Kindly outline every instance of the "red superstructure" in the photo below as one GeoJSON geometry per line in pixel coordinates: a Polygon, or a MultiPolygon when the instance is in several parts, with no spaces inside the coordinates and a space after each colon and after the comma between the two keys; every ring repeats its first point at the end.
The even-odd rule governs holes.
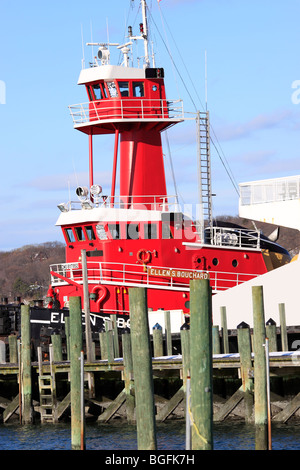
{"type": "MultiPolygon", "coordinates": [[[[77,188],[78,201],[59,205],[61,213],[56,225],[61,226],[66,243],[66,263],[51,266],[51,284],[48,295],[50,299],[49,307],[68,307],[69,296],[83,296],[84,273],[86,268],[91,312],[116,313],[129,313],[128,289],[132,286],[143,286],[148,288],[148,308],[182,309],[185,313],[189,313],[189,279],[210,276],[213,293],[229,288],[264,273],[274,265],[274,258],[278,264],[286,261],[284,251],[262,241],[259,233],[238,228],[208,227],[204,230],[204,225],[196,223],[181,210],[176,197],[167,194],[161,137],[161,133],[168,128],[184,120],[182,102],[166,99],[163,68],[149,67],[148,55],[146,2],[142,0],[143,22],[140,26],[140,36],[134,38],[130,32],[129,43],[119,46],[124,56],[124,63],[120,66],[109,65],[109,44],[99,44],[98,58],[91,68],[81,70],[78,83],[86,88],[88,99],[87,103],[70,106],[75,128],[88,135],[89,147],[89,178],[90,188],[77,188]],[[112,180],[110,196],[103,196],[101,187],[94,183],[93,137],[105,134],[115,134],[115,147],[112,159],[112,180]],[[129,67],[128,47],[133,40],[143,39],[145,46],[145,65],[141,68],[129,67]],[[118,163],[120,167],[120,195],[115,194],[117,169],[118,163]]],[[[209,130],[208,113],[202,113],[201,120],[206,136],[206,145],[209,146],[209,130]]]]}

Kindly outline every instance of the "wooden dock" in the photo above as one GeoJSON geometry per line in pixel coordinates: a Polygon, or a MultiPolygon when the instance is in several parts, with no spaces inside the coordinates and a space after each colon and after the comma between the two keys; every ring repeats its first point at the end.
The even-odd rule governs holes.
{"type": "MultiPolygon", "coordinates": [[[[113,360],[99,359],[84,363],[85,381],[85,400],[87,413],[90,417],[89,409],[93,408],[95,414],[94,418],[102,423],[106,423],[117,417],[127,419],[131,422],[135,421],[134,404],[134,378],[126,373],[123,358],[113,358],[113,360]],[[91,373],[94,379],[94,393],[89,391],[88,377],[91,373]],[[98,388],[102,389],[98,397],[95,392],[98,388]],[[114,387],[108,387],[112,382],[114,387]],[[115,391],[121,388],[120,393],[115,391]],[[130,407],[131,413],[127,412],[130,407]],[[113,392],[108,391],[112,388],[113,392]]],[[[38,383],[39,377],[47,378],[53,382],[49,384],[49,393],[46,405],[45,398],[39,388],[40,400],[34,400],[33,405],[38,421],[51,423],[59,422],[69,409],[71,400],[67,378],[70,372],[70,360],[31,362],[33,382],[38,383]],[[66,396],[60,396],[56,393],[63,381],[66,396]],[[49,409],[49,413],[43,413],[45,405],[49,409]]],[[[183,359],[182,354],[152,358],[152,369],[154,383],[160,391],[163,384],[172,383],[172,396],[155,394],[156,414],[157,422],[173,418],[184,417],[184,408],[185,392],[183,374],[183,359]]],[[[232,417],[243,417],[243,402],[245,394],[242,384],[241,375],[241,362],[239,353],[213,354],[213,381],[223,381],[225,385],[233,382],[236,389],[230,396],[221,396],[214,393],[214,421],[219,422],[232,417]],[[239,413],[235,414],[236,407],[239,407],[239,413]]],[[[292,352],[270,352],[269,357],[271,384],[273,379],[300,379],[300,351],[292,352]]],[[[272,401],[272,421],[285,423],[292,418],[300,407],[300,393],[293,396],[282,397],[275,393],[271,395],[272,401]]],[[[0,390],[5,387],[6,379],[15,384],[15,390],[19,387],[18,380],[20,368],[18,363],[1,363],[0,368],[0,390]]],[[[0,391],[0,407],[3,411],[3,423],[7,422],[14,417],[19,417],[20,398],[18,393],[12,400],[2,396],[0,391]]],[[[248,373],[250,379],[253,379],[253,364],[248,373]]],[[[254,363],[254,356],[252,352],[252,360],[254,363]]]]}

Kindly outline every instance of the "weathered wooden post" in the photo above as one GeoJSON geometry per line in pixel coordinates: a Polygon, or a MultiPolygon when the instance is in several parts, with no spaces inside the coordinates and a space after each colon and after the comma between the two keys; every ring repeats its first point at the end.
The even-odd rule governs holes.
{"type": "Polygon", "coordinates": [[[213,403],[212,380],[212,317],[211,288],[209,283],[209,279],[190,280],[190,352],[191,386],[191,409],[193,422],[192,435],[192,450],[213,450],[213,403]]]}
{"type": "Polygon", "coordinates": [[[113,330],[110,329],[105,332],[106,338],[106,345],[107,359],[109,364],[113,363],[114,361],[114,345],[113,334],[113,330]]]}
{"type": "Polygon", "coordinates": [[[17,336],[15,335],[10,335],[8,339],[9,341],[9,359],[10,363],[18,363],[18,359],[17,342],[17,336]]]}
{"type": "Polygon", "coordinates": [[[265,341],[265,323],[264,314],[263,291],[263,286],[252,286],[253,315],[254,358],[254,389],[255,411],[255,448],[258,450],[267,450],[268,443],[267,414],[267,393],[266,382],[267,384],[265,353],[264,347],[265,341]]]}
{"type": "Polygon", "coordinates": [[[71,444],[73,450],[80,450],[82,445],[81,430],[82,426],[81,419],[81,362],[80,360],[82,348],[82,337],[81,304],[81,297],[70,297],[69,301],[70,323],[70,370],[71,392],[71,444]]]}
{"type": "Polygon", "coordinates": [[[106,330],[105,332],[104,330],[99,332],[100,354],[101,358],[101,360],[103,360],[107,359],[107,345],[106,330]]]}
{"type": "Polygon", "coordinates": [[[124,368],[124,379],[126,398],[126,411],[127,419],[128,423],[132,423],[134,420],[134,401],[135,403],[134,397],[131,393],[134,387],[133,382],[133,363],[132,359],[131,338],[130,330],[127,328],[122,331],[122,345],[124,368]]]}
{"type": "Polygon", "coordinates": [[[244,321],[237,326],[238,340],[238,348],[240,356],[241,372],[242,385],[244,393],[245,417],[245,421],[249,423],[251,419],[253,412],[253,381],[250,377],[250,373],[252,369],[251,348],[250,327],[244,321]]]}
{"type": "Polygon", "coordinates": [[[117,315],[115,314],[111,314],[110,317],[112,326],[113,336],[114,355],[115,358],[117,358],[120,356],[119,345],[118,331],[117,324],[117,315]]]}
{"type": "Polygon", "coordinates": [[[221,321],[222,339],[223,343],[223,350],[224,354],[230,353],[229,352],[229,342],[228,338],[227,319],[226,308],[227,307],[224,306],[220,307],[221,319],[221,321]]]}
{"type": "Polygon", "coordinates": [[[153,387],[152,366],[152,357],[150,343],[147,300],[147,291],[143,288],[130,288],[129,293],[131,332],[131,338],[134,378],[135,389],[136,407],[137,435],[138,447],[139,450],[156,450],[157,446],[156,435],[155,413],[153,387]]]}
{"type": "Polygon", "coordinates": [[[160,357],[164,355],[163,352],[163,341],[162,326],[157,323],[156,323],[153,328],[153,356],[156,357],[160,357]]]}
{"type": "Polygon", "coordinates": [[[32,411],[32,389],[31,366],[31,340],[30,317],[30,310],[29,305],[21,305],[21,350],[22,390],[22,424],[28,424],[32,423],[33,416],[32,411]]]}
{"type": "Polygon", "coordinates": [[[220,354],[220,343],[219,326],[217,325],[213,325],[212,328],[212,332],[213,350],[213,354],[220,354]]]}
{"type": "Polygon", "coordinates": [[[183,388],[185,396],[185,409],[186,431],[186,450],[191,450],[191,428],[190,405],[190,328],[189,324],[185,322],[180,329],[181,344],[182,358],[182,372],[183,388]]]}
{"type": "Polygon", "coordinates": [[[172,343],[171,324],[170,311],[168,310],[166,311],[164,311],[165,331],[166,348],[166,352],[167,356],[171,356],[172,354],[172,343]]]}
{"type": "Polygon", "coordinates": [[[185,392],[186,390],[186,384],[187,376],[190,376],[190,325],[186,323],[185,323],[181,326],[180,331],[181,344],[182,358],[182,374],[183,386],[185,392]]]}
{"type": "Polygon", "coordinates": [[[67,356],[67,360],[70,360],[70,318],[69,316],[65,316],[65,332],[66,340],[67,356]]]}
{"type": "Polygon", "coordinates": [[[59,334],[53,334],[55,335],[51,335],[51,340],[53,348],[53,361],[56,362],[62,361],[62,342],[61,335],[59,334]]]}
{"type": "Polygon", "coordinates": [[[284,303],[280,303],[279,306],[280,325],[281,335],[281,339],[282,351],[288,351],[288,340],[287,335],[286,320],[285,305],[284,303]]]}
{"type": "Polygon", "coordinates": [[[266,335],[269,340],[269,351],[272,352],[276,352],[277,350],[277,340],[276,323],[271,317],[266,323],[266,335]]]}

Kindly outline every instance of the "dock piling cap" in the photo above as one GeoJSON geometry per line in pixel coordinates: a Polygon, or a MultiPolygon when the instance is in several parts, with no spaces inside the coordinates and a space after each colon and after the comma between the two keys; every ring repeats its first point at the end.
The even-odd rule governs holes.
{"type": "Polygon", "coordinates": [[[238,326],[237,324],[237,329],[244,329],[249,328],[249,325],[245,322],[241,322],[238,326]]]}
{"type": "Polygon", "coordinates": [[[268,326],[276,325],[276,323],[271,317],[266,323],[267,327],[268,326]]]}
{"type": "Polygon", "coordinates": [[[162,328],[160,324],[158,323],[156,323],[153,327],[153,331],[154,329],[161,330],[162,330],[162,328]]]}

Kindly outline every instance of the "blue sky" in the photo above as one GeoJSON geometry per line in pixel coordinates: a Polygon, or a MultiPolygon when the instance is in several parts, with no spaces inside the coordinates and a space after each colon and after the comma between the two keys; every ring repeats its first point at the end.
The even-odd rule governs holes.
{"type": "MultiPolygon", "coordinates": [[[[227,161],[236,183],[299,174],[300,106],[293,83],[300,79],[300,34],[299,29],[300,3],[296,0],[161,0],[160,11],[156,0],[149,0],[153,19],[150,23],[157,65],[165,68],[167,95],[169,99],[183,98],[185,111],[195,111],[194,103],[201,112],[205,104],[205,50],[207,55],[207,74],[208,104],[217,152],[212,147],[214,214],[238,214],[238,197],[219,157],[227,161]],[[176,68],[172,65],[165,43],[169,48],[176,68]]],[[[88,155],[88,138],[74,129],[67,105],[88,101],[84,90],[77,84],[82,58],[82,30],[85,44],[91,40],[102,42],[107,40],[107,29],[110,42],[123,42],[127,18],[137,34],[139,19],[135,17],[139,0],[91,0],[87,3],[77,0],[43,2],[36,0],[2,0],[0,19],[0,146],[1,168],[1,211],[0,250],[10,250],[27,244],[61,240],[60,228],[54,226],[59,214],[56,204],[69,200],[69,187],[74,200],[76,185],[87,185],[88,155]]],[[[170,129],[168,135],[179,195],[186,204],[197,202],[197,159],[195,143],[195,123],[187,122],[170,129]]],[[[99,138],[95,142],[95,180],[109,193],[112,166],[113,138],[99,138]]],[[[167,157],[166,159],[169,193],[174,193],[167,157]]],[[[86,63],[91,59],[91,48],[84,47],[86,63]]],[[[119,57],[112,52],[112,62],[119,57]]]]}

